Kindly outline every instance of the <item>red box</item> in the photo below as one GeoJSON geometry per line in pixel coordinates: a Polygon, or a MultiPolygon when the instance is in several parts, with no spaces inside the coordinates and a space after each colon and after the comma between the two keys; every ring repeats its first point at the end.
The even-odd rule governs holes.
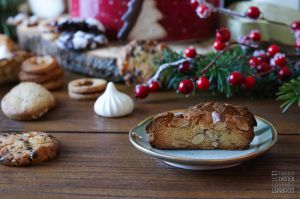
{"type": "MultiPolygon", "coordinates": [[[[162,16],[158,23],[161,25],[167,34],[164,38],[159,38],[162,40],[181,40],[200,39],[204,39],[211,36],[215,30],[218,20],[216,13],[206,19],[200,19],[193,8],[191,7],[190,0],[155,0],[155,7],[162,15],[162,16]]],[[[116,39],[117,35],[123,24],[121,18],[128,9],[128,2],[131,0],[70,0],[70,13],[72,17],[82,17],[80,18],[90,17],[95,18],[102,22],[106,29],[106,33],[110,39],[116,39]]],[[[220,0],[211,0],[209,1],[218,7],[220,4],[220,0]]]]}

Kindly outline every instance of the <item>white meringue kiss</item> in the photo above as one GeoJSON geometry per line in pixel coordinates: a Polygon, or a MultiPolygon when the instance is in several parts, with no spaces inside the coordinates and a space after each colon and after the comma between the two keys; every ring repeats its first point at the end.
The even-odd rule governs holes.
{"type": "Polygon", "coordinates": [[[134,101],[127,95],[117,90],[112,82],[109,82],[105,91],[96,101],[94,105],[94,110],[96,114],[105,117],[121,117],[129,114],[133,112],[134,108],[134,101]]]}

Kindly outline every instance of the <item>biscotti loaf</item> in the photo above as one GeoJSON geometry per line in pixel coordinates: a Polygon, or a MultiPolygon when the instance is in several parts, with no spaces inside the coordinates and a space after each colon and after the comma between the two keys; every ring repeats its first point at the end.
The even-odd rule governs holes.
{"type": "Polygon", "coordinates": [[[162,149],[225,149],[230,150],[247,149],[254,136],[254,126],[256,126],[256,121],[254,115],[246,107],[234,106],[228,104],[208,102],[199,104],[188,109],[181,114],[175,114],[171,112],[162,114],[154,118],[152,122],[147,125],[146,130],[148,134],[150,143],[152,147],[162,149]]]}

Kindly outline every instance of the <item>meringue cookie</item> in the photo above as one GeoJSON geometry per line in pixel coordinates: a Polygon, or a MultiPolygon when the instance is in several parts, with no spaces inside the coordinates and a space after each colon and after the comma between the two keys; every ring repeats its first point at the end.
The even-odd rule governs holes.
{"type": "Polygon", "coordinates": [[[117,90],[112,82],[109,82],[105,91],[96,101],[94,105],[94,110],[96,114],[105,117],[119,117],[127,115],[133,112],[134,108],[134,101],[127,95],[117,90]]]}

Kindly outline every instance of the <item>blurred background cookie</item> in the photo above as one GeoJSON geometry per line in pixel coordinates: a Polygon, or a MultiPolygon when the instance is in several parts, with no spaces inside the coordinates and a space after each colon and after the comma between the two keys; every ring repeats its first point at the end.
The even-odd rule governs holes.
{"type": "Polygon", "coordinates": [[[46,88],[49,90],[54,90],[58,89],[62,87],[64,83],[63,80],[64,71],[59,66],[55,58],[54,58],[50,56],[36,56],[28,59],[23,62],[19,76],[20,81],[25,82],[33,82],[41,84],[46,88]]]}
{"type": "Polygon", "coordinates": [[[51,135],[43,132],[27,132],[23,133],[1,134],[0,137],[0,163],[9,166],[22,166],[35,165],[52,159],[56,157],[58,153],[59,149],[59,143],[57,139],[51,135]]]}
{"type": "Polygon", "coordinates": [[[3,98],[1,102],[1,108],[3,112],[8,118],[16,120],[34,120],[39,118],[45,114],[51,109],[55,106],[56,102],[54,97],[47,89],[40,85],[35,83],[29,82],[21,83],[9,91],[3,98]]]}
{"type": "Polygon", "coordinates": [[[21,65],[24,60],[30,57],[30,53],[25,52],[27,51],[22,51],[18,50],[17,45],[8,37],[4,35],[0,34],[0,84],[10,82],[14,82],[18,80],[18,74],[20,70],[21,65]]]}
{"type": "Polygon", "coordinates": [[[59,68],[58,68],[56,69],[55,69],[51,72],[50,73],[36,74],[29,73],[22,70],[21,72],[20,70],[19,77],[20,81],[25,82],[29,81],[30,82],[43,83],[52,80],[59,79],[63,77],[64,73],[63,69],[59,68]]]}
{"type": "Polygon", "coordinates": [[[50,56],[34,56],[24,61],[21,67],[23,71],[34,74],[41,74],[53,71],[54,68],[55,70],[58,66],[58,65],[55,59],[50,56]]]}

